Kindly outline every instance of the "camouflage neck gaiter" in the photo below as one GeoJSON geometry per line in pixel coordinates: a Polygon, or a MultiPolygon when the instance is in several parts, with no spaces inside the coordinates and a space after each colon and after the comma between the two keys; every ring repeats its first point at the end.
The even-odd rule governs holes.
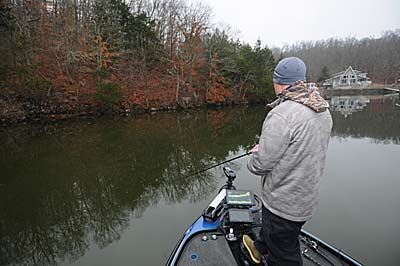
{"type": "Polygon", "coordinates": [[[298,82],[294,85],[289,87],[281,92],[278,96],[278,99],[267,105],[272,108],[287,100],[295,101],[302,104],[310,108],[316,112],[324,112],[329,108],[329,104],[320,95],[317,87],[313,86],[309,83],[298,82]]]}

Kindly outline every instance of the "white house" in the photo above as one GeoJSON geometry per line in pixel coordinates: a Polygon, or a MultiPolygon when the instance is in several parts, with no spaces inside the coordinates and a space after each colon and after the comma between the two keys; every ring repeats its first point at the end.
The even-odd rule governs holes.
{"type": "Polygon", "coordinates": [[[341,89],[359,87],[366,87],[371,85],[372,83],[368,77],[367,78],[367,74],[357,70],[354,70],[350,65],[346,70],[338,73],[334,75],[330,78],[324,81],[323,84],[326,88],[333,88],[331,89],[339,88],[341,89]]]}

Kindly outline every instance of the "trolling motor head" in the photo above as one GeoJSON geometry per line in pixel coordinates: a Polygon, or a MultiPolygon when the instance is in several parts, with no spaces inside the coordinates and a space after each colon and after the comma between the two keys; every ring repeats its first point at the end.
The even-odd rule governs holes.
{"type": "Polygon", "coordinates": [[[227,166],[224,166],[223,169],[223,171],[225,175],[228,179],[224,188],[231,189],[235,189],[234,185],[233,187],[233,182],[236,177],[236,174],[234,170],[227,166]]]}
{"type": "Polygon", "coordinates": [[[223,171],[225,175],[228,179],[233,181],[236,177],[236,175],[235,171],[230,168],[231,167],[225,166],[223,167],[223,171]]]}

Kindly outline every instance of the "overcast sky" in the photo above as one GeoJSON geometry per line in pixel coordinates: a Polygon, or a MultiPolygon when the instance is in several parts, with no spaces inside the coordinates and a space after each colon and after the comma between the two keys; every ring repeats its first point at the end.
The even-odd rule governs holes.
{"type": "Polygon", "coordinates": [[[291,44],[303,40],[318,40],[333,37],[346,37],[350,36],[359,38],[372,36],[379,37],[382,31],[400,29],[400,0],[276,0],[204,0],[213,10],[215,22],[221,22],[229,25],[234,29],[240,31],[238,38],[253,45],[259,37],[264,45],[280,47],[285,44],[291,44]]]}

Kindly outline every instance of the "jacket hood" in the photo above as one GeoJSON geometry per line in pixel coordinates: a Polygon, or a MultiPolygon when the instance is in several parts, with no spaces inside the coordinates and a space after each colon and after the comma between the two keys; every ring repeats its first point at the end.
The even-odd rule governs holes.
{"type": "Polygon", "coordinates": [[[302,104],[310,108],[314,111],[318,113],[326,111],[329,107],[328,102],[323,99],[319,92],[318,88],[315,86],[313,86],[309,83],[303,83],[301,82],[289,87],[281,92],[278,96],[278,99],[267,106],[273,108],[285,101],[288,100],[294,101],[302,104]]]}

